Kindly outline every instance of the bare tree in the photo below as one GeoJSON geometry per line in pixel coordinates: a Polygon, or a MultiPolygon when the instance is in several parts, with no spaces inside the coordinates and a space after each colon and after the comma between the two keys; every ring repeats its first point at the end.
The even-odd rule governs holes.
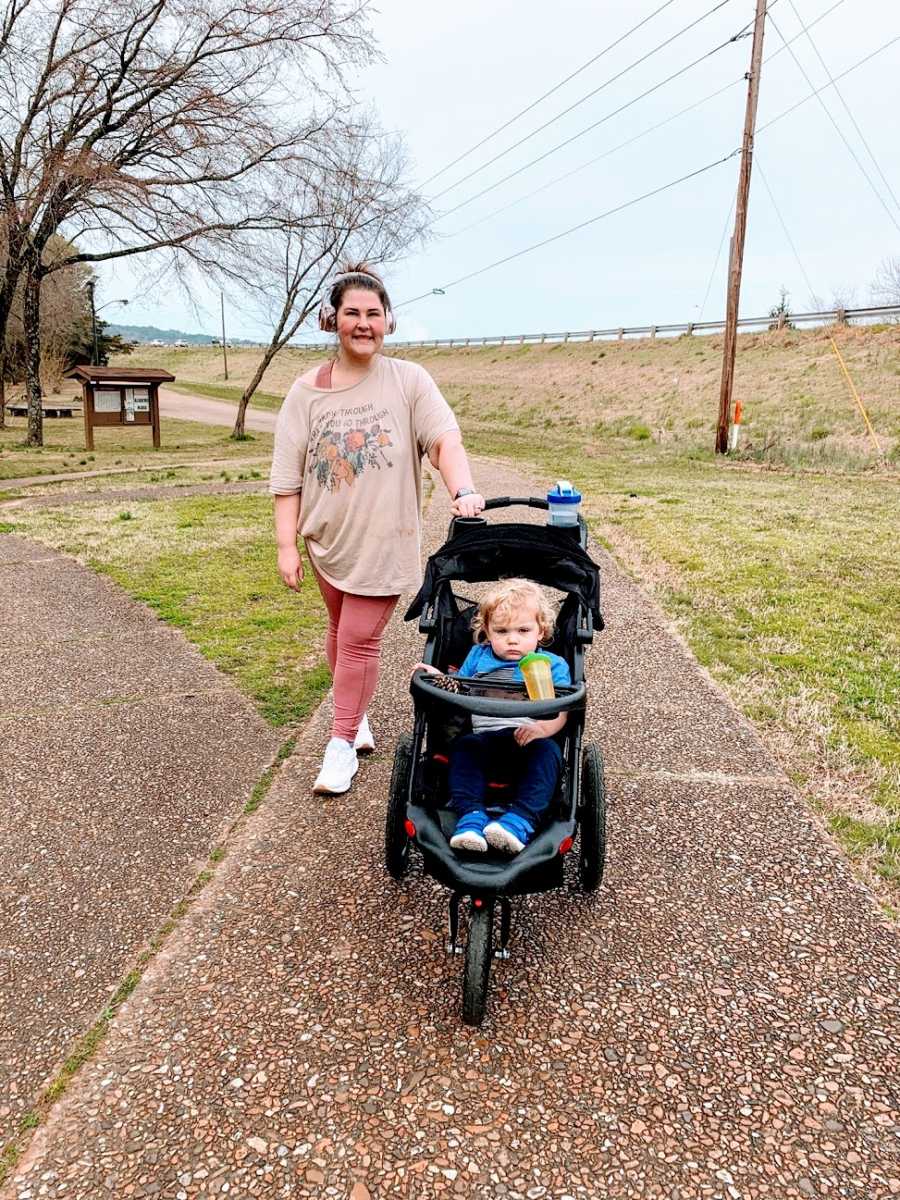
{"type": "Polygon", "coordinates": [[[266,225],[273,204],[258,182],[262,168],[276,163],[316,165],[328,146],[328,123],[349,103],[341,72],[370,59],[373,53],[361,2],[352,0],[105,0],[8,0],[0,26],[0,192],[7,253],[0,284],[0,346],[15,290],[22,278],[30,442],[41,441],[40,332],[41,279],[74,264],[165,250],[199,252],[214,259],[233,231],[266,225]],[[50,237],[60,230],[81,248],[60,262],[48,263],[43,253],[50,237]]]}
{"type": "Polygon", "coordinates": [[[900,257],[889,257],[884,259],[878,267],[872,287],[873,298],[883,305],[900,305],[900,257]]]}
{"type": "Polygon", "coordinates": [[[404,159],[397,141],[377,134],[370,125],[333,127],[331,157],[314,172],[293,170],[281,173],[282,202],[269,229],[256,231],[238,242],[240,259],[254,263],[253,278],[246,283],[262,302],[272,324],[272,335],[249,383],[241,396],[232,437],[244,435],[246,409],[272,360],[317,309],[324,286],[345,259],[380,263],[396,257],[423,236],[429,214],[420,197],[404,184],[404,159]]]}

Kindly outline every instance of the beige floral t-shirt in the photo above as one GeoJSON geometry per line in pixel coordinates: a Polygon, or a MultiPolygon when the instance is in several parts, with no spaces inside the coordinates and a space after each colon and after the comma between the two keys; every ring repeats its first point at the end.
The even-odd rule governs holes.
{"type": "Polygon", "coordinates": [[[347,592],[363,595],[393,595],[417,587],[421,581],[420,524],[422,493],[422,458],[442,434],[459,429],[455,416],[430,375],[419,364],[379,355],[369,374],[347,388],[323,389],[298,378],[287,394],[276,423],[270,490],[274,495],[301,494],[299,528],[313,566],[328,582],[347,592]]]}

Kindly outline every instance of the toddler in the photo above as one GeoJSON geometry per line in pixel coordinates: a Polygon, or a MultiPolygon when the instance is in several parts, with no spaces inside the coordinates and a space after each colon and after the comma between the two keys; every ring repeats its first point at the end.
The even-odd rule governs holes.
{"type": "MultiPolygon", "coordinates": [[[[473,733],[458,737],[451,746],[449,776],[450,806],[459,816],[450,844],[454,848],[485,852],[489,846],[515,855],[528,843],[555,793],[563,756],[553,736],[565,726],[566,713],[549,720],[472,715],[473,733]],[[507,811],[493,821],[485,810],[488,779],[498,763],[507,769],[512,765],[515,789],[507,811]]],[[[551,640],[555,615],[546,597],[533,581],[519,578],[502,581],[485,596],[473,621],[475,644],[458,670],[459,677],[524,682],[518,660],[551,640]]],[[[570,685],[570,670],[564,659],[551,653],[553,684],[570,685]]],[[[434,667],[418,664],[431,673],[438,673],[434,667]]]]}

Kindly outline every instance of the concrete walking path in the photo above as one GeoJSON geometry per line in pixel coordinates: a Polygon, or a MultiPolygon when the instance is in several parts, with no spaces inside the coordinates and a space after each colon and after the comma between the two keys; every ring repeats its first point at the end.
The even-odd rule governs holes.
{"type": "MultiPolygon", "coordinates": [[[[609,853],[605,882],[594,900],[561,891],[516,902],[510,960],[495,965],[486,1024],[473,1030],[460,1022],[461,961],[443,954],[447,893],[417,873],[402,887],[387,879],[382,862],[383,813],[395,737],[412,726],[407,674],[422,645],[415,628],[394,620],[387,633],[384,676],[371,715],[379,746],[346,797],[324,800],[309,793],[329,725],[326,705],[313,717],[261,810],[244,826],[212,883],[170,939],[9,1180],[2,1200],[162,1196],[413,1198],[651,1197],[670,1200],[838,1197],[877,1200],[900,1193],[897,1098],[898,985],[895,934],[742,717],[699,669],[640,590],[595,548],[604,570],[604,606],[609,626],[589,654],[589,735],[604,748],[610,790],[609,853]]],[[[524,494],[541,490],[500,464],[478,465],[489,494],[524,494]]],[[[448,508],[440,495],[426,513],[429,551],[445,538],[448,508]]],[[[203,762],[207,734],[193,738],[203,762]]]]}
{"type": "Polygon", "coordinates": [[[63,555],[27,539],[0,534],[0,746],[0,882],[0,1145],[10,1137],[77,1039],[88,1028],[206,862],[211,849],[246,801],[281,741],[231,683],[178,633],[106,580],[63,555]]]}

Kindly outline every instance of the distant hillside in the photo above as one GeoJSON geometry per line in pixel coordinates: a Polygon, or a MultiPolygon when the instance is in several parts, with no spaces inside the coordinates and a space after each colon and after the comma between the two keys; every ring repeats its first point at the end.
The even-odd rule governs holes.
{"type": "MultiPolygon", "coordinates": [[[[144,344],[159,342],[170,345],[180,341],[192,345],[205,346],[218,344],[219,339],[215,336],[199,333],[188,333],[181,330],[160,328],[152,326],[138,326],[113,323],[109,323],[106,328],[111,335],[118,334],[127,340],[144,344]]],[[[229,338],[229,344],[235,345],[250,346],[258,344],[247,339],[229,338]]]]}
{"type": "MultiPolygon", "coordinates": [[[[453,406],[467,434],[527,436],[541,443],[576,436],[586,458],[621,440],[709,454],[717,415],[722,361],[721,335],[579,343],[401,350],[401,356],[424,364],[453,406]]],[[[900,373],[900,325],[741,333],[738,338],[735,391],[743,406],[742,447],[760,459],[855,469],[874,454],[866,428],[829,341],[834,335],[887,458],[900,462],[900,407],[897,402],[900,373]]],[[[228,356],[229,379],[225,382],[221,351],[212,345],[181,349],[140,347],[128,363],[169,368],[184,387],[193,383],[231,388],[235,402],[259,365],[258,351],[238,350],[228,356]]],[[[292,347],[280,352],[265,373],[262,390],[282,397],[298,375],[323,358],[322,352],[292,347]]],[[[573,463],[565,473],[578,473],[573,463]]]]}

